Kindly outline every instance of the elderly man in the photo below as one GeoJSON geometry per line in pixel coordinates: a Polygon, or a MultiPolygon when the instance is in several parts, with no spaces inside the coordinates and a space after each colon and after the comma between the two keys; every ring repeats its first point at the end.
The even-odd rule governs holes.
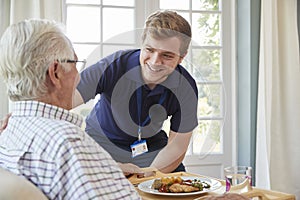
{"type": "Polygon", "coordinates": [[[68,111],[73,107],[72,101],[75,90],[80,78],[76,66],[78,62],[71,43],[56,23],[44,20],[27,20],[11,26],[7,29],[0,41],[0,73],[7,86],[9,98],[14,102],[14,108],[6,128],[0,136],[0,167],[4,168],[31,181],[50,199],[140,199],[134,188],[124,176],[121,169],[106,151],[102,148],[81,129],[82,118],[68,111]]]}

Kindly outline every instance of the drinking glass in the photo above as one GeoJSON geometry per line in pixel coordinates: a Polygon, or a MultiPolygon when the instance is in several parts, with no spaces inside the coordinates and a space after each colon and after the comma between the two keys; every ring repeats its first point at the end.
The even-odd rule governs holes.
{"type": "Polygon", "coordinates": [[[252,189],[252,167],[244,166],[232,166],[224,168],[224,172],[226,183],[226,192],[230,192],[239,193],[247,192],[252,189]]]}

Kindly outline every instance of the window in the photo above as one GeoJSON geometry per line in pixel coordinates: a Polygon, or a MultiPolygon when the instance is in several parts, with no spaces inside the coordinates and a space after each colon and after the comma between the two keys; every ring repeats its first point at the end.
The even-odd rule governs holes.
{"type": "Polygon", "coordinates": [[[224,135],[231,136],[232,132],[231,122],[232,118],[231,114],[232,90],[233,88],[231,78],[232,70],[231,57],[232,59],[231,36],[231,0],[225,3],[221,0],[188,0],[184,1],[180,0],[154,0],[150,1],[144,0],[66,0],[66,19],[67,31],[71,39],[74,43],[79,59],[86,59],[95,62],[101,58],[117,50],[130,48],[139,47],[139,33],[143,26],[144,21],[149,14],[158,9],[170,9],[175,10],[191,23],[193,37],[189,52],[185,59],[183,64],[193,76],[197,82],[199,94],[199,100],[198,115],[199,125],[195,130],[193,134],[193,138],[187,155],[224,154],[224,135]],[[225,119],[229,125],[227,127],[224,123],[225,119]]]}
{"type": "Polygon", "coordinates": [[[134,0],[102,0],[104,1],[96,0],[83,1],[77,0],[66,0],[66,22],[68,35],[74,43],[74,46],[79,57],[79,59],[86,58],[94,54],[98,59],[107,55],[121,48],[132,48],[136,42],[132,34],[125,34],[135,29],[135,18],[134,20],[135,13],[134,0]],[[123,37],[127,37],[125,41],[123,37]]]}

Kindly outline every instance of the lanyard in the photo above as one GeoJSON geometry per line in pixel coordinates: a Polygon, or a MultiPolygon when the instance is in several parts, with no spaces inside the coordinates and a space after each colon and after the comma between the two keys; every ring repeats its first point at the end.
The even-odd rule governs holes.
{"type": "MultiPolygon", "coordinates": [[[[148,115],[146,119],[145,119],[142,124],[141,122],[141,118],[142,106],[142,87],[139,87],[137,90],[137,100],[138,116],[138,120],[139,124],[138,131],[138,139],[140,142],[141,138],[141,127],[145,126],[148,122],[150,120],[150,116],[148,115]]],[[[160,105],[163,105],[161,104],[165,101],[167,94],[167,92],[164,92],[161,96],[159,102],[160,105]]]]}

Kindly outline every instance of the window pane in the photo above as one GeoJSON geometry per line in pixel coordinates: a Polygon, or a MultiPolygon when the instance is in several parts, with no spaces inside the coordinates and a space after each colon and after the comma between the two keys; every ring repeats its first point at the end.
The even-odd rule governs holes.
{"type": "Polygon", "coordinates": [[[205,81],[220,81],[221,79],[220,66],[220,61],[221,59],[220,54],[220,50],[200,49],[193,49],[192,51],[193,59],[192,57],[193,63],[193,75],[196,80],[200,82],[205,81]]]}
{"type": "MultiPolygon", "coordinates": [[[[88,59],[88,58],[97,47],[99,45],[95,45],[81,44],[74,44],[74,49],[78,57],[78,60],[88,59]]],[[[97,57],[100,58],[100,55],[97,57]]]]}
{"type": "Polygon", "coordinates": [[[134,29],[134,11],[133,9],[111,8],[103,8],[103,41],[105,42],[109,40],[109,42],[120,43],[133,43],[134,41],[134,36],[130,34],[128,35],[125,34],[126,37],[124,41],[124,33],[135,30],[134,29]],[[112,40],[113,36],[115,38],[112,40]]]}
{"type": "Polygon", "coordinates": [[[101,50],[99,45],[80,44],[79,44],[74,44],[74,48],[77,55],[78,56],[78,60],[82,60],[85,59],[87,60],[86,67],[87,67],[95,63],[101,59],[101,50]]]}
{"type": "Polygon", "coordinates": [[[107,56],[119,50],[132,49],[135,47],[133,46],[128,46],[112,45],[103,45],[103,57],[107,56]]]}
{"type": "Polygon", "coordinates": [[[103,4],[106,5],[122,6],[134,6],[134,0],[103,0],[103,4]]]}
{"type": "Polygon", "coordinates": [[[109,38],[105,40],[104,39],[104,43],[113,43],[130,44],[130,45],[134,44],[135,40],[141,40],[141,36],[139,34],[138,36],[136,31],[124,31],[126,32],[121,32],[118,34],[113,35],[109,38]]]}
{"type": "Polygon", "coordinates": [[[160,0],[160,8],[163,9],[173,9],[184,10],[188,10],[189,8],[189,1],[183,0],[160,0]]]}
{"type": "Polygon", "coordinates": [[[218,120],[200,120],[199,123],[198,127],[194,130],[192,144],[193,154],[201,154],[218,153],[222,153],[221,144],[220,130],[221,130],[222,121],[218,120]]]}
{"type": "Polygon", "coordinates": [[[69,4],[87,4],[100,5],[100,2],[102,1],[98,0],[83,0],[85,1],[81,0],[66,0],[66,3],[69,4]]]}
{"type": "Polygon", "coordinates": [[[100,42],[100,10],[99,8],[91,7],[87,7],[69,6],[67,9],[67,31],[68,35],[73,42],[100,42]]]}
{"type": "Polygon", "coordinates": [[[177,13],[187,20],[190,24],[191,26],[191,21],[189,15],[189,13],[187,12],[177,12],[177,13]]]}
{"type": "Polygon", "coordinates": [[[203,14],[196,13],[192,14],[192,23],[193,40],[195,43],[195,45],[220,45],[220,21],[220,14],[203,14]]]}
{"type": "Polygon", "coordinates": [[[198,84],[198,116],[201,117],[210,117],[208,118],[215,117],[222,117],[221,114],[221,104],[222,88],[221,84],[211,84],[207,83],[205,84],[198,84]]]}
{"type": "Polygon", "coordinates": [[[219,10],[220,8],[219,3],[222,3],[218,1],[220,0],[196,0],[198,1],[193,0],[192,3],[192,9],[195,10],[219,10]]]}

